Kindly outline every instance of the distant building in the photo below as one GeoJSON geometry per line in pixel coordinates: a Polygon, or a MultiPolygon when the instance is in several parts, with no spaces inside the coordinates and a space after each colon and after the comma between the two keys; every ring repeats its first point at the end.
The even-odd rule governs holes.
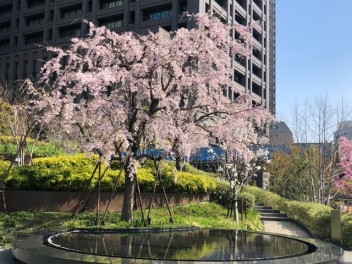
{"type": "Polygon", "coordinates": [[[269,145],[281,145],[290,146],[293,142],[293,133],[284,121],[280,121],[271,125],[269,129],[269,145]]]}
{"type": "Polygon", "coordinates": [[[343,121],[339,123],[337,131],[335,133],[335,138],[337,139],[341,137],[345,137],[351,140],[352,140],[352,121],[343,121]]]}

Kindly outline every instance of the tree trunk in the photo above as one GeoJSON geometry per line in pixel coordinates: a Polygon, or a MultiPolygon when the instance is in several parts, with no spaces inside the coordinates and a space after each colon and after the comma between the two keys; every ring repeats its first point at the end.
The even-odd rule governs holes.
{"type": "Polygon", "coordinates": [[[176,169],[178,171],[182,171],[184,167],[184,160],[181,156],[177,156],[175,157],[176,169]]]}
{"type": "Polygon", "coordinates": [[[129,157],[128,156],[124,167],[125,173],[125,181],[124,198],[123,203],[122,214],[121,219],[124,221],[128,221],[129,222],[133,220],[133,216],[134,196],[136,185],[136,179],[135,181],[137,170],[136,172],[135,165],[136,161],[133,157],[129,157]]]}

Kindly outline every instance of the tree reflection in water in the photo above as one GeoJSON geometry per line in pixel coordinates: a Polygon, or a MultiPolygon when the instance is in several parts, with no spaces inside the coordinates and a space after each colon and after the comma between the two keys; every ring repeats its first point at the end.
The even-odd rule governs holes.
{"type": "Polygon", "coordinates": [[[128,258],[145,259],[172,260],[204,260],[209,261],[269,259],[297,256],[308,253],[308,243],[290,238],[266,234],[251,232],[232,230],[198,229],[194,230],[169,230],[161,232],[160,230],[138,230],[138,232],[125,229],[127,230],[117,230],[114,232],[101,230],[98,232],[87,232],[87,230],[79,230],[62,233],[52,236],[48,240],[49,245],[72,251],[97,255],[128,258]]]}

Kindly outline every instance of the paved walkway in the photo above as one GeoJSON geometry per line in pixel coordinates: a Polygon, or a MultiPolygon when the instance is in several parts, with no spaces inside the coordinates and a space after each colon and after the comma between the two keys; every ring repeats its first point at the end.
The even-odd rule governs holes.
{"type": "MultiPolygon", "coordinates": [[[[292,222],[288,221],[281,221],[283,222],[275,221],[264,221],[264,224],[265,232],[268,232],[278,234],[294,236],[305,237],[311,237],[305,230],[296,224],[292,222]]],[[[340,261],[340,263],[348,264],[352,264],[352,251],[344,251],[344,255],[342,257],[340,261]]]]}

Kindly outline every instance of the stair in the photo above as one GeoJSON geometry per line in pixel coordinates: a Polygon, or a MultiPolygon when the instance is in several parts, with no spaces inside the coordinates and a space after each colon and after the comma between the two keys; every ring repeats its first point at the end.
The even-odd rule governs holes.
{"type": "Polygon", "coordinates": [[[291,221],[291,220],[287,215],[282,213],[278,210],[273,209],[270,207],[258,204],[253,208],[258,211],[259,211],[260,217],[261,220],[264,221],[291,221]]]}

